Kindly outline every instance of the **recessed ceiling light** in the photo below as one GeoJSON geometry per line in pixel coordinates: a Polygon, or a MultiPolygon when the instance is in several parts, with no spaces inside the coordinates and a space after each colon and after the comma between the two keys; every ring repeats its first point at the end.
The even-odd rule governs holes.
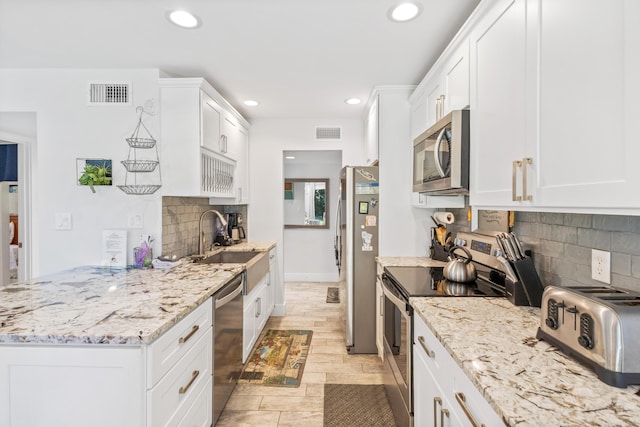
{"type": "Polygon", "coordinates": [[[242,103],[247,106],[254,107],[259,105],[259,102],[258,102],[254,100],[246,100],[242,103]]]}
{"type": "Polygon", "coordinates": [[[285,159],[292,160],[296,159],[295,158],[295,156],[285,156],[285,159]]]}
{"type": "Polygon", "coordinates": [[[200,23],[197,17],[186,11],[182,10],[176,10],[169,13],[168,17],[171,22],[180,27],[190,29],[198,27],[200,23]]]}
{"type": "Polygon", "coordinates": [[[418,3],[406,2],[395,6],[390,9],[388,13],[388,17],[393,21],[398,22],[406,22],[411,20],[415,18],[420,14],[421,10],[421,5],[418,3]]]}
{"type": "Polygon", "coordinates": [[[357,105],[361,103],[362,102],[361,99],[357,98],[349,98],[344,101],[344,102],[349,105],[357,105]]]}

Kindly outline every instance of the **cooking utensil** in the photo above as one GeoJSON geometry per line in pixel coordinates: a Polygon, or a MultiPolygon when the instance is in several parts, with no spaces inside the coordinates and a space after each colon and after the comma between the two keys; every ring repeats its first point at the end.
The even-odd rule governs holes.
{"type": "Polygon", "coordinates": [[[446,237],[447,230],[445,226],[440,224],[435,230],[436,234],[437,241],[442,245],[444,246],[445,245],[446,237]]]}
{"type": "Polygon", "coordinates": [[[526,255],[525,254],[521,244],[515,233],[512,232],[511,235],[516,246],[516,248],[519,252],[521,257],[520,259],[524,259],[526,255]]]}
{"type": "Polygon", "coordinates": [[[503,233],[501,236],[502,238],[508,253],[510,261],[515,262],[518,258],[516,254],[515,250],[507,235],[503,233]]]}
{"type": "Polygon", "coordinates": [[[454,246],[449,250],[450,260],[444,268],[443,273],[444,277],[455,282],[468,282],[475,281],[477,277],[477,273],[474,264],[471,263],[472,259],[471,253],[465,248],[461,246],[454,246]],[[466,254],[467,258],[456,256],[455,251],[460,249],[466,254]]]}

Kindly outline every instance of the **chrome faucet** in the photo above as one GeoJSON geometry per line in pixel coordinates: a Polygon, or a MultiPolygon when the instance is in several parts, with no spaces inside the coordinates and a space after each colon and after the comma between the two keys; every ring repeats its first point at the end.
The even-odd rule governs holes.
{"type": "Polygon", "coordinates": [[[228,224],[226,220],[222,214],[218,210],[210,209],[203,212],[200,217],[199,222],[199,227],[198,231],[199,239],[199,247],[198,254],[203,257],[204,251],[205,241],[204,232],[202,231],[203,221],[204,217],[209,213],[213,213],[217,215],[220,221],[222,226],[226,228],[228,224]]]}

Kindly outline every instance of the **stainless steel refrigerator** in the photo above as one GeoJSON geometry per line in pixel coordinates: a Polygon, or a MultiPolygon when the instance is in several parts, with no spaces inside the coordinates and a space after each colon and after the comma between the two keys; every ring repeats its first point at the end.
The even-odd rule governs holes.
{"type": "Polygon", "coordinates": [[[378,253],[378,228],[379,194],[378,167],[356,167],[346,166],[341,171],[336,223],[336,234],[334,242],[336,261],[339,270],[340,282],[344,283],[345,295],[346,343],[347,353],[377,353],[376,340],[376,263],[375,258],[378,253]]]}

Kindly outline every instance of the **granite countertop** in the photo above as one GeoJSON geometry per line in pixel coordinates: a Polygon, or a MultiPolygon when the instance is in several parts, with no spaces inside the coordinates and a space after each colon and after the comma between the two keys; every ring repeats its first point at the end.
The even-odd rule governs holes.
{"type": "Polygon", "coordinates": [[[554,347],[535,338],[540,321],[540,309],[514,306],[504,298],[410,298],[411,305],[494,409],[509,426],[534,426],[551,425],[574,426],[640,426],[640,398],[637,385],[622,389],[606,385],[590,370],[562,353],[554,347]]]}
{"type": "MultiPolygon", "coordinates": [[[[232,278],[245,268],[244,264],[198,264],[184,261],[169,270],[151,269],[112,269],[100,267],[80,267],[32,280],[0,287],[0,343],[79,344],[107,344],[134,345],[149,344],[221,288],[232,278]]],[[[275,243],[265,242],[248,242],[225,247],[221,250],[267,252],[274,247],[275,243]]],[[[205,255],[212,255],[222,249],[217,248],[205,255]]]]}
{"type": "Polygon", "coordinates": [[[376,257],[376,261],[383,267],[398,266],[411,266],[430,267],[434,267],[445,266],[447,262],[444,262],[425,257],[376,257]]]}

